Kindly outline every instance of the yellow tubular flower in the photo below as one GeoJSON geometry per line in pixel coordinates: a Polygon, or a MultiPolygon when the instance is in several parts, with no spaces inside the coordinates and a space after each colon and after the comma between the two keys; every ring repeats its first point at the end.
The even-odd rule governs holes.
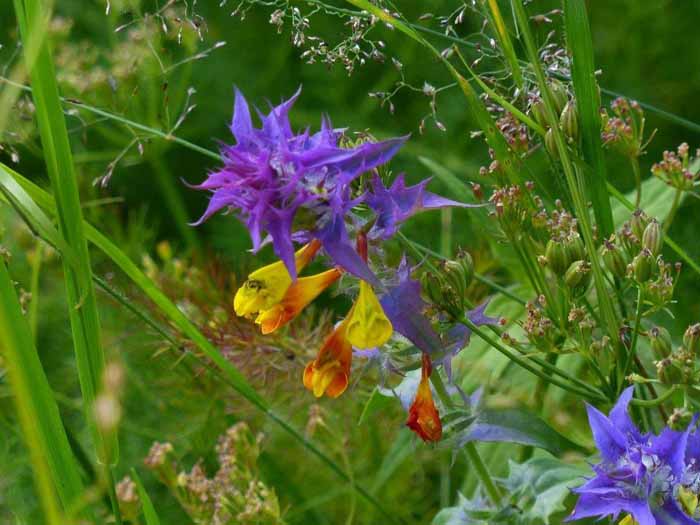
{"type": "Polygon", "coordinates": [[[269,334],[287,323],[295,317],[322,292],[336,281],[341,275],[341,271],[336,268],[315,275],[299,278],[289,286],[281,300],[268,309],[261,310],[254,323],[261,325],[262,334],[269,334]]]}
{"type": "MultiPolygon", "coordinates": [[[[269,309],[281,301],[292,283],[292,279],[283,262],[279,261],[263,267],[251,273],[246,281],[237,291],[234,298],[234,310],[238,316],[250,317],[260,311],[269,309]]],[[[298,273],[311,261],[321,245],[320,241],[314,239],[296,252],[295,257],[295,265],[298,273]]]]}
{"type": "Polygon", "coordinates": [[[374,348],[383,345],[391,337],[393,330],[392,324],[385,314],[378,299],[371,286],[366,281],[361,281],[359,293],[352,311],[348,319],[347,337],[351,344],[356,347],[362,349],[374,348]]]}

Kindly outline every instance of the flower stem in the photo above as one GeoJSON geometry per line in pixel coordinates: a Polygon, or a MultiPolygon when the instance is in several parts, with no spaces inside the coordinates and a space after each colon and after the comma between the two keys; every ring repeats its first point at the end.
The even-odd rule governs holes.
{"type": "Polygon", "coordinates": [[[499,490],[492,478],[477,449],[474,442],[469,441],[465,446],[465,451],[481,482],[489,497],[495,505],[499,506],[501,499],[501,495],[499,490]]]}
{"type": "MultiPolygon", "coordinates": [[[[487,467],[483,461],[474,443],[470,441],[465,446],[465,451],[468,458],[475,470],[478,477],[489,497],[494,505],[499,506],[502,498],[500,491],[493,479],[487,467]]],[[[436,372],[431,375],[431,382],[435,388],[435,390],[442,402],[447,408],[452,409],[456,407],[450,397],[439,373],[436,372]]]]}
{"type": "Polygon", "coordinates": [[[680,200],[682,193],[682,189],[676,189],[672,206],[664,220],[663,227],[664,233],[667,233],[678,209],[679,208],[680,200]]]}
{"type": "Polygon", "coordinates": [[[639,208],[641,203],[642,192],[641,175],[638,157],[634,156],[630,157],[630,161],[634,175],[635,179],[636,194],[635,199],[635,208],[639,208]]]}

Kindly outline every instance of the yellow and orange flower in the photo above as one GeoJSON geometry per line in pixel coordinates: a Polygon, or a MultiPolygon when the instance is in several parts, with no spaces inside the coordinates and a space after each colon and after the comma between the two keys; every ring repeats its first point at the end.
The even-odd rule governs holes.
{"type": "Polygon", "coordinates": [[[334,329],[321,348],[316,359],[308,364],[304,370],[303,381],[305,387],[313,392],[317,398],[326,395],[332,398],[338,397],[346,390],[349,381],[352,358],[352,346],[347,336],[349,323],[347,319],[351,317],[352,311],[350,315],[334,329]]]}
{"type": "Polygon", "coordinates": [[[440,440],[442,436],[442,427],[439,414],[433,400],[429,380],[432,370],[432,366],[430,358],[425,352],[422,357],[422,367],[421,380],[414,400],[410,408],[406,425],[417,434],[425,441],[436,442],[440,440]]]}
{"type": "Polygon", "coordinates": [[[347,338],[353,346],[362,349],[368,349],[383,345],[392,336],[393,326],[385,314],[379,301],[370,284],[361,280],[359,294],[348,317],[347,338]]]}
{"type": "Polygon", "coordinates": [[[319,295],[339,278],[342,273],[340,269],[335,268],[312,276],[299,278],[288,287],[281,300],[267,309],[261,310],[254,322],[261,326],[262,334],[269,334],[283,326],[294,318],[319,295]]]}
{"type": "MultiPolygon", "coordinates": [[[[278,261],[274,263],[261,268],[251,273],[246,281],[237,291],[234,298],[234,310],[238,316],[252,317],[260,311],[267,310],[282,301],[292,283],[290,274],[282,261],[278,261]]],[[[295,264],[297,272],[301,271],[313,258],[321,246],[321,242],[315,239],[295,252],[295,264]]]]}

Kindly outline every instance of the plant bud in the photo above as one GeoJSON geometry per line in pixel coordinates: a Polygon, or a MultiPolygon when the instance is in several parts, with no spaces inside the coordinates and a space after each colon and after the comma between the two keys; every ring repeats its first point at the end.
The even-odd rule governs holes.
{"type": "Polygon", "coordinates": [[[663,232],[657,220],[653,218],[646,227],[643,233],[642,240],[642,245],[649,250],[655,256],[659,254],[663,245],[663,232]]]}
{"type": "Polygon", "coordinates": [[[637,282],[642,283],[646,282],[651,277],[654,264],[654,257],[648,249],[644,248],[633,260],[631,264],[634,278],[637,282]]]}
{"type": "Polygon", "coordinates": [[[668,357],[672,351],[672,341],[669,332],[664,327],[655,326],[649,330],[650,345],[655,356],[658,360],[662,360],[668,357]]]}
{"type": "Polygon", "coordinates": [[[421,282],[422,288],[430,302],[438,306],[444,302],[443,284],[437,276],[431,272],[426,272],[421,277],[421,282]]]}
{"type": "Polygon", "coordinates": [[[457,255],[456,261],[462,265],[464,271],[465,279],[465,286],[468,286],[471,282],[474,276],[474,267],[473,260],[470,254],[466,251],[460,250],[457,255]]]}
{"type": "Polygon", "coordinates": [[[649,223],[649,219],[647,215],[642,210],[638,209],[633,213],[630,223],[631,229],[636,238],[640,240],[643,238],[644,232],[646,228],[649,223]]]}
{"type": "Polygon", "coordinates": [[[544,142],[546,148],[549,153],[555,160],[559,160],[559,154],[553,132],[551,128],[546,131],[544,142]]]}
{"type": "Polygon", "coordinates": [[[686,408],[675,408],[673,412],[669,418],[667,422],[668,426],[673,430],[678,431],[684,431],[688,426],[691,422],[693,418],[693,414],[686,408]]]}
{"type": "Polygon", "coordinates": [[[696,323],[688,327],[685,332],[683,338],[683,343],[686,349],[693,354],[696,354],[698,349],[698,345],[700,342],[700,323],[696,323]]]}
{"type": "Polygon", "coordinates": [[[667,385],[675,385],[681,383],[683,378],[681,371],[677,366],[669,357],[656,363],[657,373],[658,380],[667,385]]]}
{"type": "MultiPolygon", "coordinates": [[[[449,298],[459,304],[463,303],[466,293],[469,278],[463,265],[459,262],[455,260],[449,260],[444,262],[443,267],[445,282],[449,291],[449,298]]],[[[444,296],[448,296],[447,290],[443,291],[444,296]]]]}
{"type": "Polygon", "coordinates": [[[560,115],[568,101],[568,95],[566,87],[562,83],[557,80],[554,80],[549,83],[549,89],[553,99],[555,106],[556,115],[560,115]]]}
{"type": "Polygon", "coordinates": [[[687,515],[691,516],[695,515],[695,513],[700,503],[700,497],[694,493],[692,489],[686,487],[681,485],[679,489],[678,499],[683,509],[687,515]]]}
{"type": "Polygon", "coordinates": [[[543,101],[538,98],[531,104],[530,109],[530,113],[535,122],[541,126],[546,129],[549,127],[547,122],[545,105],[543,101]]]}
{"type": "Polygon", "coordinates": [[[586,256],[585,248],[582,239],[578,233],[574,233],[568,237],[564,244],[570,261],[574,261],[579,260],[584,260],[586,256]]]}
{"type": "Polygon", "coordinates": [[[578,260],[573,262],[565,273],[564,280],[567,286],[573,291],[575,295],[582,295],[586,290],[590,282],[590,264],[582,260],[578,260]]]}
{"type": "Polygon", "coordinates": [[[576,107],[572,100],[565,105],[560,117],[560,126],[565,135],[572,141],[576,141],[579,135],[578,120],[578,115],[576,107]]]}
{"type": "Polygon", "coordinates": [[[566,272],[570,264],[570,260],[566,249],[564,245],[561,241],[550,239],[546,246],[545,254],[549,267],[556,275],[561,276],[566,272]]]}
{"type": "Polygon", "coordinates": [[[612,242],[606,240],[601,250],[601,254],[606,267],[616,278],[624,278],[626,274],[627,262],[624,252],[620,249],[612,242]]]}

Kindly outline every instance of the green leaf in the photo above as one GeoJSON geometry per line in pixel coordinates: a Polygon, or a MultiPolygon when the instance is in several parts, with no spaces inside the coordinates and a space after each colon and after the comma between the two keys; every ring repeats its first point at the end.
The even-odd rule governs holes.
{"type": "Polygon", "coordinates": [[[567,46],[572,59],[572,78],[581,128],[583,152],[585,161],[591,166],[590,179],[586,184],[590,191],[594,212],[599,229],[606,238],[613,233],[613,219],[610,201],[606,186],[606,167],[600,134],[601,127],[600,110],[601,104],[596,80],[592,40],[586,9],[585,0],[564,0],[564,12],[567,46]]]}
{"type": "MultiPolygon", "coordinates": [[[[642,198],[640,203],[640,207],[648,216],[657,218],[660,222],[666,217],[671,208],[676,190],[657,177],[652,176],[642,182],[642,198]]],[[[618,201],[613,203],[613,216],[615,227],[619,228],[624,222],[630,218],[631,212],[625,205],[618,201]]],[[[629,202],[634,202],[636,190],[626,194],[625,197],[629,202]]]]}
{"type": "Polygon", "coordinates": [[[67,510],[77,503],[82,496],[83,488],[77,467],[59,413],[58,408],[33,342],[29,324],[24,316],[12,281],[4,262],[0,258],[0,349],[4,356],[14,403],[17,409],[25,441],[29,449],[34,474],[42,505],[49,521],[56,524],[65,523],[60,517],[62,507],[67,510]],[[61,504],[54,498],[57,494],[61,504]]]}
{"type": "Polygon", "coordinates": [[[131,469],[131,474],[136,485],[140,501],[146,524],[147,525],[160,525],[160,520],[149,496],[144,487],[142,482],[135,469],[131,469]]]}
{"type": "Polygon", "coordinates": [[[462,442],[475,441],[498,442],[510,442],[540,448],[556,455],[560,455],[571,450],[582,450],[582,447],[571,441],[562,435],[537,416],[522,409],[512,408],[514,409],[487,409],[477,412],[475,420],[458,439],[462,442]]]}
{"type": "Polygon", "coordinates": [[[518,502],[520,508],[527,522],[536,523],[540,520],[548,525],[552,516],[567,510],[564,502],[571,493],[571,489],[581,484],[583,476],[590,473],[590,469],[565,463],[558,459],[541,457],[532,459],[522,464],[510,462],[510,474],[504,484],[508,491],[518,502]]]}

